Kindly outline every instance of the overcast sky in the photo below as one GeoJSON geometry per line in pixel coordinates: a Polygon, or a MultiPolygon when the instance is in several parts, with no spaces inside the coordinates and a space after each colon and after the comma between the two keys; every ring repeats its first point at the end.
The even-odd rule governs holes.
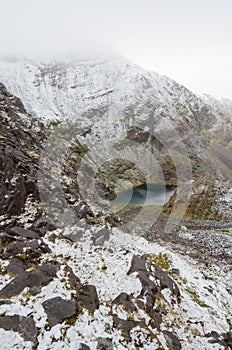
{"type": "Polygon", "coordinates": [[[9,54],[28,55],[61,54],[91,50],[106,51],[117,51],[132,61],[146,68],[168,76],[183,84],[194,91],[200,93],[208,93],[218,97],[227,97],[232,99],[232,0],[69,0],[0,0],[0,56],[9,54]]]}

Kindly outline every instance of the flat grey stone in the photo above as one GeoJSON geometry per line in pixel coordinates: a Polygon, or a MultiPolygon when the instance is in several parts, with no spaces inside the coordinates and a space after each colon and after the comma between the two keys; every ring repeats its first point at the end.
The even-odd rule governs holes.
{"type": "Polygon", "coordinates": [[[19,295],[23,290],[23,289],[27,287],[31,288],[34,287],[38,287],[40,291],[40,289],[51,281],[52,281],[56,274],[59,268],[59,264],[53,265],[43,264],[45,265],[38,266],[36,271],[26,271],[17,276],[9,283],[2,289],[0,291],[0,298],[10,298],[10,297],[19,295]]]}
{"type": "Polygon", "coordinates": [[[84,285],[78,290],[79,296],[78,304],[82,307],[83,307],[90,311],[90,312],[94,312],[99,306],[99,301],[96,289],[96,287],[92,285],[84,285]]]}
{"type": "Polygon", "coordinates": [[[180,350],[181,348],[181,344],[179,340],[176,335],[175,335],[171,332],[164,330],[163,333],[167,344],[169,348],[169,349],[174,350],[180,350]]]}
{"type": "Polygon", "coordinates": [[[22,227],[15,226],[15,227],[10,228],[8,231],[8,233],[14,235],[19,236],[23,238],[27,238],[36,239],[40,237],[37,233],[31,230],[22,228],[22,227]]]}
{"type": "Polygon", "coordinates": [[[132,312],[137,310],[137,309],[134,303],[133,303],[131,295],[126,294],[128,293],[122,292],[114,299],[112,303],[115,304],[122,305],[126,308],[125,309],[132,312]]]}
{"type": "Polygon", "coordinates": [[[76,313],[77,309],[77,304],[75,301],[69,300],[65,300],[60,297],[54,297],[56,298],[49,299],[43,302],[42,304],[46,312],[49,326],[52,327],[56,325],[57,324],[62,323],[65,319],[70,317],[74,315],[76,313]]]}
{"type": "Polygon", "coordinates": [[[14,316],[0,316],[0,328],[2,328],[7,331],[11,330],[17,332],[23,336],[23,337],[26,341],[30,341],[37,344],[37,340],[38,330],[32,317],[27,317],[16,315],[12,315],[14,316]]]}

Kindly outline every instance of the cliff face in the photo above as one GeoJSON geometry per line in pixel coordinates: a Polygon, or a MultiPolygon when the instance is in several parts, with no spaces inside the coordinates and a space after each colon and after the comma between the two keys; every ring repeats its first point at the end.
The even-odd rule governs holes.
{"type": "MultiPolygon", "coordinates": [[[[27,113],[20,99],[14,96],[7,91],[4,85],[0,83],[0,186],[0,206],[1,226],[4,227],[8,225],[12,226],[22,218],[22,222],[34,222],[42,217],[46,216],[46,211],[41,203],[41,198],[42,188],[39,187],[38,178],[39,171],[41,168],[41,159],[42,151],[50,134],[52,133],[52,129],[46,128],[43,123],[35,119],[27,113]]],[[[83,198],[81,200],[76,181],[76,166],[80,160],[79,149],[74,149],[68,144],[68,153],[65,158],[66,164],[63,164],[63,174],[60,180],[64,180],[63,189],[67,201],[70,205],[75,206],[75,212],[78,218],[89,216],[89,220],[96,223],[95,217],[91,209],[87,207],[83,198]],[[68,184],[66,184],[64,179],[66,179],[68,184]]],[[[54,177],[51,172],[45,174],[46,189],[53,198],[53,205],[56,201],[54,193],[56,193],[51,178],[55,180],[57,174],[55,169],[54,177]]],[[[56,158],[53,164],[54,168],[59,166],[59,160],[56,158]]]]}
{"type": "Polygon", "coordinates": [[[42,143],[45,139],[45,136],[42,124],[31,117],[26,111],[20,99],[10,94],[2,84],[0,84],[0,162],[1,166],[0,175],[0,185],[1,189],[0,206],[0,214],[8,216],[18,215],[22,213],[26,201],[30,197],[32,201],[38,201],[39,197],[37,185],[37,174],[40,154],[42,143]]]}

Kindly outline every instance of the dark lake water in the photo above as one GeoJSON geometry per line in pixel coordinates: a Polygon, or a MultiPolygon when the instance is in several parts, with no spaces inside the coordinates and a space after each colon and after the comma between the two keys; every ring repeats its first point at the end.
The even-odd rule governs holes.
{"type": "Polygon", "coordinates": [[[126,204],[142,206],[151,205],[162,205],[166,203],[171,197],[175,190],[166,187],[166,186],[151,184],[145,184],[124,191],[118,194],[117,198],[112,201],[113,204],[118,205],[124,205],[126,204]]]}

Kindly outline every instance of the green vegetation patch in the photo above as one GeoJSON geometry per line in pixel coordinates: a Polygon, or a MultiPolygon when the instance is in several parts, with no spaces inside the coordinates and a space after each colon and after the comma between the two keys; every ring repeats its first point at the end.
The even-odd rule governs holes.
{"type": "Polygon", "coordinates": [[[166,254],[159,253],[158,255],[152,254],[147,254],[145,255],[151,263],[153,263],[160,267],[161,269],[165,270],[169,270],[171,267],[172,261],[168,255],[166,254]]]}

